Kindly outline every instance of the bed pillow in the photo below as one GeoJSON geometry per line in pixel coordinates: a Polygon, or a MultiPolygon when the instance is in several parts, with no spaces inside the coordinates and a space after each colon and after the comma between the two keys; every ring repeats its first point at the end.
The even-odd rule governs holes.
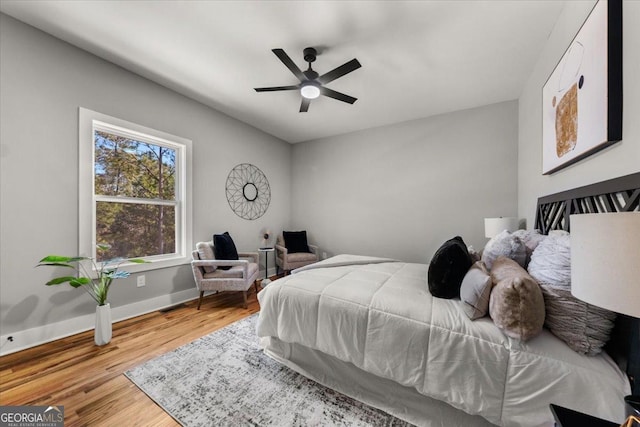
{"type": "Polygon", "coordinates": [[[492,287],[492,280],[482,261],[478,261],[473,264],[464,277],[460,289],[460,298],[463,304],[463,310],[468,317],[473,320],[483,317],[488,313],[489,305],[489,300],[492,287]]]}
{"type": "Polygon", "coordinates": [[[526,251],[526,259],[524,267],[527,268],[527,266],[530,261],[532,253],[536,249],[537,245],[548,236],[541,234],[539,230],[535,229],[536,230],[518,230],[513,232],[512,234],[520,239],[524,243],[526,251]]]}
{"type": "MultiPolygon", "coordinates": [[[[239,259],[237,250],[234,242],[228,232],[224,232],[223,234],[214,234],[213,238],[214,250],[215,258],[219,260],[237,260],[239,259]]],[[[227,270],[231,268],[231,266],[219,266],[220,269],[227,270]]]]}
{"type": "Polygon", "coordinates": [[[494,286],[490,296],[489,311],[494,322],[507,336],[521,340],[526,341],[540,334],[542,330],[545,318],[545,308],[543,296],[540,287],[532,277],[516,261],[500,255],[494,262],[491,271],[491,276],[494,286]]]}
{"type": "Polygon", "coordinates": [[[474,247],[470,245],[470,246],[467,247],[468,252],[473,263],[477,262],[481,260],[481,254],[476,251],[474,247]]]}
{"type": "Polygon", "coordinates": [[[524,267],[526,260],[526,248],[524,243],[516,236],[504,230],[489,241],[486,245],[482,253],[482,260],[485,264],[487,269],[491,270],[494,260],[500,256],[504,256],[511,259],[515,260],[520,266],[524,267]]]}
{"type": "Polygon", "coordinates": [[[458,297],[460,294],[460,287],[463,279],[472,264],[466,245],[460,236],[456,236],[443,244],[436,252],[431,260],[428,270],[428,285],[430,293],[436,297],[449,299],[458,297]]]}
{"type": "Polygon", "coordinates": [[[306,230],[304,231],[283,231],[283,237],[285,244],[288,253],[292,253],[311,252],[309,249],[307,239],[306,230]]]}
{"type": "MultiPolygon", "coordinates": [[[[210,242],[197,242],[196,247],[200,260],[211,260],[215,259],[215,254],[210,242]]],[[[205,273],[210,273],[215,272],[216,268],[215,266],[203,266],[205,273]]]]}
{"type": "Polygon", "coordinates": [[[529,272],[540,284],[544,298],[546,311],[545,326],[555,335],[567,344],[570,348],[579,353],[591,356],[599,354],[609,338],[614,325],[616,314],[612,312],[586,303],[578,299],[571,294],[571,264],[570,237],[568,233],[552,233],[535,248],[528,267],[529,272]]]}

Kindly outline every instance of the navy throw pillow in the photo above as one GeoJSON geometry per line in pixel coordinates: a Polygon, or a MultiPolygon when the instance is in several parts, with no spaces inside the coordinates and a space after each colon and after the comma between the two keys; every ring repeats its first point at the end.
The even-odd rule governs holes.
{"type": "MultiPolygon", "coordinates": [[[[237,260],[239,259],[237,250],[233,240],[227,231],[222,234],[213,234],[214,254],[216,259],[221,260],[237,260]]],[[[218,268],[225,270],[231,269],[231,266],[223,266],[218,268]]]]}
{"type": "Polygon", "coordinates": [[[283,236],[286,248],[289,253],[311,252],[308,246],[307,239],[306,231],[283,231],[283,236]]]}
{"type": "Polygon", "coordinates": [[[443,244],[435,253],[430,263],[428,271],[428,285],[430,293],[436,297],[448,299],[459,297],[461,285],[465,275],[472,265],[472,260],[470,256],[466,245],[460,236],[456,236],[443,244]]]}

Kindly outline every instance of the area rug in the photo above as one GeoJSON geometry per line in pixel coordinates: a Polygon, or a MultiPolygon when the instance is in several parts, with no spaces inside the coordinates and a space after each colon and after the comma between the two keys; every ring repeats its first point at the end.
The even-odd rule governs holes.
{"type": "Polygon", "coordinates": [[[257,318],[257,313],[206,336],[127,371],[126,376],[178,422],[185,426],[411,426],[409,424],[386,413],[327,388],[287,368],[265,355],[259,346],[255,330],[257,318]]]}

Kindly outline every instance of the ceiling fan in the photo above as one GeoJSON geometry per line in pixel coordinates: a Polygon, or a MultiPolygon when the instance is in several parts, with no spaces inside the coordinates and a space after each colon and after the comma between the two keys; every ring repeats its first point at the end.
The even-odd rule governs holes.
{"type": "Polygon", "coordinates": [[[299,112],[307,112],[311,101],[321,95],[336,99],[351,104],[352,104],[358,99],[323,86],[324,85],[361,67],[361,65],[356,58],[320,76],[317,72],[313,70],[311,64],[316,60],[317,50],[311,46],[303,50],[304,60],[309,64],[307,70],[303,72],[298,67],[285,52],[283,49],[272,49],[273,52],[292,73],[300,80],[300,84],[296,85],[272,87],[255,88],[255,92],[264,92],[294,90],[299,90],[302,97],[302,101],[299,112]]]}

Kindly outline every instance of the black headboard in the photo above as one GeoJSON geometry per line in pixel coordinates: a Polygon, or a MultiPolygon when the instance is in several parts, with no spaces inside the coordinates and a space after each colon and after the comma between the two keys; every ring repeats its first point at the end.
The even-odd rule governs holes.
{"type": "MultiPolygon", "coordinates": [[[[640,172],[633,174],[549,195],[538,199],[536,211],[535,228],[540,230],[543,235],[552,230],[561,230],[570,231],[570,214],[640,211],[640,172]]],[[[640,320],[624,315],[618,315],[612,336],[605,349],[608,353],[629,376],[633,394],[640,395],[640,320]]]]}

